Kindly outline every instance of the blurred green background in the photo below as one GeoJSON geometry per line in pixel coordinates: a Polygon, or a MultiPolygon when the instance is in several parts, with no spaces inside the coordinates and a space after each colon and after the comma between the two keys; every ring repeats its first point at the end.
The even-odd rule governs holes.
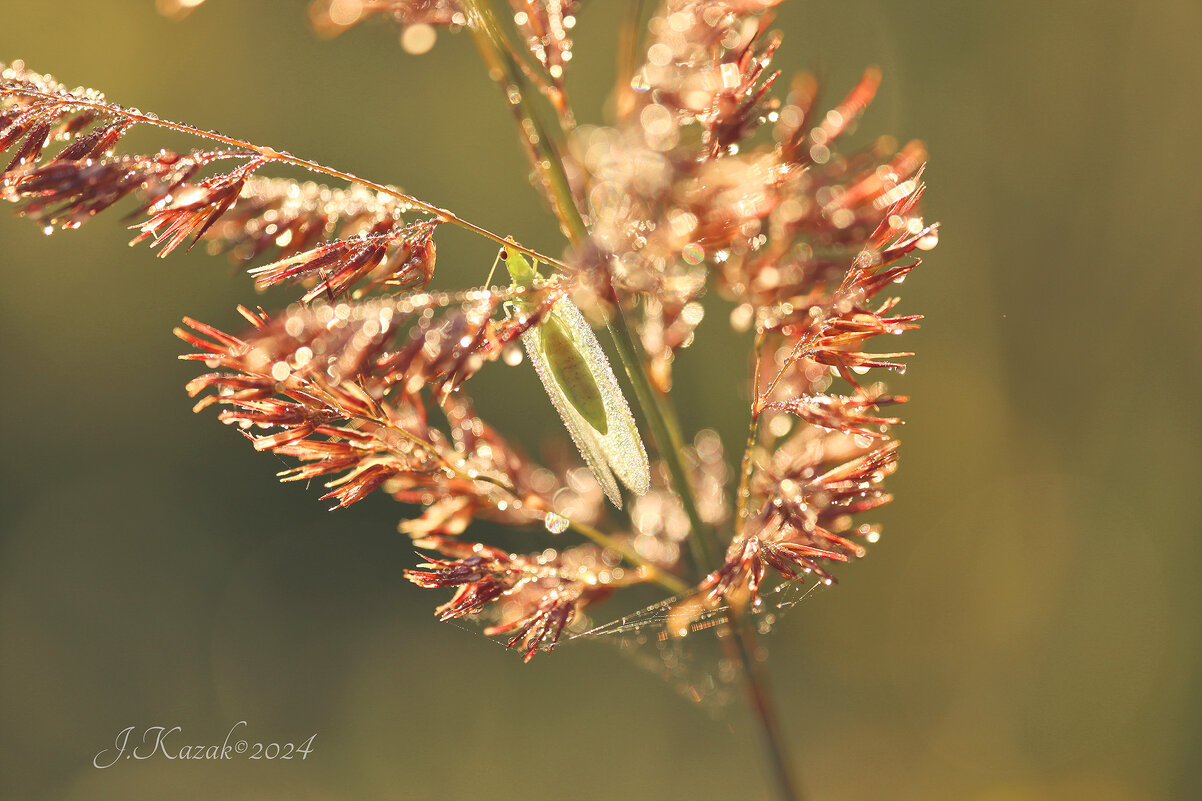
{"type": "MultiPolygon", "coordinates": [[[[979,3],[787,2],[777,19],[786,36],[779,66],[817,69],[833,102],[869,63],[880,64],[887,80],[859,132],[924,138],[931,150],[927,215],[944,223],[941,245],[905,286],[902,311],[927,314],[909,373],[891,386],[912,396],[883,541],[828,590],[792,610],[771,636],[772,666],[793,749],[813,800],[1133,801],[1202,798],[1202,639],[1199,628],[1199,288],[1193,237],[1202,218],[1202,7],[1195,1],[979,3]]],[[[433,620],[439,595],[412,587],[399,574],[416,559],[395,526],[400,509],[382,497],[332,515],[311,489],[275,483],[279,464],[206,415],[194,416],[181,386],[194,374],[169,331],[183,314],[235,327],[234,304],[255,300],[248,281],[226,263],[198,252],[158,261],[146,247],[130,249],[117,214],[51,239],[3,210],[0,216],[0,421],[0,797],[15,799],[313,799],[770,798],[757,731],[739,704],[714,718],[603,643],[574,643],[527,666],[480,636],[433,620]],[[160,759],[96,770],[90,762],[126,726],[182,725],[186,742],[218,742],[239,719],[262,741],[317,738],[306,762],[171,763],[160,759]]],[[[465,35],[445,35],[421,58],[402,53],[391,25],[370,25],[325,43],[309,32],[302,2],[212,0],[182,23],[166,21],[144,0],[39,3],[0,0],[0,56],[106,92],[110,98],[387,181],[552,253],[561,242],[529,186],[509,117],[465,35]]],[[[740,442],[746,405],[725,377],[743,369],[745,341],[731,336],[717,303],[677,369],[687,426],[715,425],[730,444],[740,442]]],[[[582,117],[596,121],[611,83],[616,3],[594,0],[580,15],[571,82],[582,117]]],[[[488,418],[533,445],[558,427],[531,375],[489,380],[488,418]]],[[[453,230],[441,234],[437,287],[480,281],[493,248],[453,230]]]]}

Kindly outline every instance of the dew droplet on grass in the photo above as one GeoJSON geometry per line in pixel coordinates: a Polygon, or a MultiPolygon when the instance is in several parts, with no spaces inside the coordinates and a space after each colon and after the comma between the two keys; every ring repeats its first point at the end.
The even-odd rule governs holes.
{"type": "Polygon", "coordinates": [[[569,527],[569,520],[561,515],[553,512],[548,512],[544,518],[544,525],[547,531],[553,534],[561,534],[569,527]]]}

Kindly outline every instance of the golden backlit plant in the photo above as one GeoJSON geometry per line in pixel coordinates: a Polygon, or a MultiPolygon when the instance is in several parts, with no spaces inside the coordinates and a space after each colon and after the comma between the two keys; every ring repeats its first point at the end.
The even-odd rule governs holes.
{"type": "Polygon", "coordinates": [[[430,45],[435,25],[468,30],[512,110],[537,185],[567,239],[562,257],[547,256],[393,188],[283,152],[120,106],[94,90],[69,88],[17,61],[3,67],[0,88],[0,195],[47,229],[75,228],[122,200],[137,219],[134,238],[166,254],[199,241],[246,264],[257,286],[295,285],[298,302],[277,313],[241,308],[247,328],[234,335],[188,317],[176,332],[205,371],[187,385],[199,411],[212,406],[254,446],[295,460],[281,480],[322,481],[334,506],[342,508],[378,491],[422,509],[400,526],[426,557],[403,575],[419,587],[453,590],[436,611],[442,619],[476,617],[529,660],[593,614],[596,606],[634,585],[656,585],[669,600],[674,628],[719,610],[717,634],[743,669],[784,798],[800,797],[782,745],[753,624],[766,582],[833,582],[832,565],[856,559],[880,534],[862,515],[891,500],[882,482],[897,467],[896,406],[905,401],[873,377],[881,371],[901,372],[908,353],[873,350],[872,339],[916,328],[918,316],[897,314],[896,290],[937,236],[919,215],[925,149],[883,137],[846,154],[836,147],[871,102],[881,76],[871,68],[840,104],[820,113],[815,79],[798,75],[783,92],[769,62],[782,39],[769,30],[771,2],[666,0],[640,32],[641,2],[630,3],[618,46],[622,70],[608,124],[579,124],[566,82],[577,3],[513,0],[505,25],[487,2],[325,0],[309,8],[318,31],[335,35],[370,17],[394,18],[412,50],[430,45]],[[675,418],[671,368],[704,319],[706,292],[735,302],[731,325],[754,336],[745,392],[750,395],[747,438],[736,470],[715,433],[701,430],[688,444],[675,418]],[[469,379],[497,360],[510,368],[531,361],[584,459],[577,464],[542,466],[475,414],[469,379]],[[513,283],[433,292],[438,229],[456,225],[497,242],[513,283]],[[121,140],[135,125],[190,134],[203,146],[190,152],[120,153],[121,140]],[[528,554],[512,553],[465,536],[476,518],[548,534],[528,554]],[[629,397],[618,384],[590,324],[603,327],[629,382],[629,397]],[[269,176],[280,167],[302,168],[331,186],[269,176]]]}

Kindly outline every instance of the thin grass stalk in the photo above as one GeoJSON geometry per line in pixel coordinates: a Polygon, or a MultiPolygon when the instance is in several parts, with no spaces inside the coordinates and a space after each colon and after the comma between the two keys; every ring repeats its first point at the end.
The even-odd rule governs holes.
{"type": "MultiPolygon", "coordinates": [[[[563,168],[560,150],[529,99],[529,85],[521,71],[512,46],[499,26],[488,0],[469,0],[464,4],[471,21],[468,27],[491,76],[501,89],[517,120],[522,139],[533,168],[539,176],[548,201],[569,240],[578,247],[588,239],[588,231],[582,218],[563,168]]],[[[564,265],[554,262],[561,270],[564,265]]]]}
{"type": "Polygon", "coordinates": [[[623,16],[619,33],[619,41],[617,51],[617,80],[615,86],[615,112],[619,119],[624,118],[631,103],[634,92],[631,86],[637,67],[638,45],[641,21],[645,4],[643,0],[628,0],[623,16]]]}
{"type": "Polygon", "coordinates": [[[764,347],[766,335],[761,328],[756,334],[753,347],[754,359],[754,367],[752,383],[752,405],[748,429],[748,435],[741,463],[739,482],[736,501],[736,525],[741,526],[748,516],[748,502],[750,498],[750,484],[753,465],[753,453],[757,440],[762,398],[759,389],[764,347]]]}
{"type": "Polygon", "coordinates": [[[728,649],[740,661],[744,668],[749,699],[759,723],[780,796],[785,801],[806,801],[786,750],[766,664],[757,658],[759,647],[757,634],[753,624],[745,615],[744,611],[732,605],[728,614],[730,636],[723,639],[728,649]]]}
{"type": "Polygon", "coordinates": [[[708,540],[709,528],[701,520],[694,492],[680,455],[684,446],[678,429],[667,413],[670,408],[666,399],[655,390],[643,366],[646,362],[639,355],[623,311],[615,299],[615,311],[607,327],[620,359],[634,388],[637,402],[649,426],[658,451],[668,467],[673,486],[679,496],[689,521],[692,534],[688,540],[695,569],[701,577],[717,565],[717,558],[708,540]]]}

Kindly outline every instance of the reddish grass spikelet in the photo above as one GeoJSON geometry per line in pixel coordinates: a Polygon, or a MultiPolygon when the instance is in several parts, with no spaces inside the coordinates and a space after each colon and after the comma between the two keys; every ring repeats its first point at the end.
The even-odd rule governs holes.
{"type": "Polygon", "coordinates": [[[852,396],[821,394],[789,398],[783,401],[769,401],[762,406],[762,411],[784,411],[796,416],[813,426],[871,438],[887,438],[886,427],[901,424],[902,420],[897,417],[882,417],[872,413],[884,405],[904,403],[909,399],[904,396],[890,396],[865,392],[865,394],[852,396]]]}
{"type": "Polygon", "coordinates": [[[349,294],[352,286],[362,283],[361,294],[385,283],[403,290],[426,286],[433,274],[436,251],[432,235],[438,221],[425,221],[402,227],[381,223],[369,233],[353,238],[331,242],[250,271],[258,287],[262,289],[285,282],[305,282],[310,286],[300,301],[307,303],[324,295],[332,299],[349,294]]]}
{"type": "Polygon", "coordinates": [[[404,571],[405,578],[424,588],[455,588],[455,595],[451,600],[439,606],[436,611],[443,621],[481,611],[514,587],[520,577],[520,571],[511,568],[515,558],[503,550],[480,543],[468,543],[430,538],[425,538],[427,543],[443,552],[454,554],[468,553],[455,559],[438,559],[418,552],[427,561],[416,568],[404,571]]]}
{"type": "Polygon", "coordinates": [[[701,582],[700,589],[708,601],[716,602],[725,597],[739,597],[745,592],[753,599],[758,597],[760,584],[764,580],[765,566],[772,565],[786,580],[799,579],[803,574],[814,573],[827,583],[832,583],[833,579],[818,560],[846,561],[847,557],[840,553],[820,549],[790,539],[794,532],[785,527],[775,531],[765,530],[759,534],[735,540],[727,550],[724,564],[701,582]]]}
{"type": "Polygon", "coordinates": [[[552,650],[569,624],[589,606],[609,596],[613,590],[602,550],[591,545],[527,556],[508,553],[495,547],[440,537],[430,537],[417,541],[418,546],[452,557],[444,560],[427,556],[427,562],[415,569],[405,570],[405,577],[419,586],[430,588],[452,587],[456,590],[452,599],[436,609],[440,619],[446,620],[479,614],[490,608],[495,609],[499,619],[484,630],[489,635],[513,634],[506,644],[511,648],[518,646],[525,662],[541,650],[552,650]]]}
{"type": "Polygon", "coordinates": [[[713,600],[723,596],[740,597],[743,592],[755,599],[767,565],[775,569],[786,580],[798,580],[811,573],[828,585],[836,580],[826,567],[829,562],[842,562],[865,555],[864,545],[851,537],[874,543],[879,537],[879,529],[870,525],[855,525],[851,516],[879,507],[892,498],[879,487],[884,478],[896,469],[896,441],[890,441],[874,450],[849,443],[842,434],[805,428],[778,448],[767,465],[760,465],[753,476],[750,492],[751,504],[740,535],[731,543],[723,565],[704,580],[701,587],[713,600]],[[829,465],[828,460],[850,454],[856,455],[839,464],[829,465]],[[830,468],[816,476],[817,469],[830,468]]]}
{"type": "Polygon", "coordinates": [[[276,260],[287,259],[313,249],[326,239],[342,240],[387,232],[398,226],[409,207],[393,196],[354,185],[344,188],[332,188],[311,182],[301,182],[255,175],[247,179],[238,202],[211,228],[206,238],[214,250],[229,252],[236,260],[248,262],[271,253],[276,260]]]}
{"type": "Polygon", "coordinates": [[[699,116],[705,130],[702,141],[703,148],[708,146],[708,158],[715,158],[724,153],[735,153],[740,144],[750,137],[765,120],[766,114],[780,105],[778,100],[766,96],[780,74],[779,70],[768,74],[767,69],[774,54],[781,44],[781,36],[777,33],[768,34],[762,47],[759,41],[768,20],[764,18],[754,40],[746,43],[736,61],[724,61],[719,71],[722,90],[714,95],[708,108],[699,116]]]}
{"type": "Polygon", "coordinates": [[[236,201],[247,178],[265,162],[260,159],[253,159],[229,173],[209,177],[194,185],[183,186],[149,208],[150,218],[136,227],[140,232],[130,243],[134,244],[149,239],[152,247],[160,247],[158,256],[165,257],[190,237],[193,246],[204,234],[236,201]]]}
{"type": "Polygon", "coordinates": [[[0,190],[0,196],[20,202],[19,213],[46,225],[69,229],[77,228],[94,216],[134,193],[143,195],[142,207],[152,205],[175,190],[198,169],[202,160],[163,151],[151,157],[118,157],[96,160],[56,160],[29,169],[9,182],[6,188],[0,190]]]}

